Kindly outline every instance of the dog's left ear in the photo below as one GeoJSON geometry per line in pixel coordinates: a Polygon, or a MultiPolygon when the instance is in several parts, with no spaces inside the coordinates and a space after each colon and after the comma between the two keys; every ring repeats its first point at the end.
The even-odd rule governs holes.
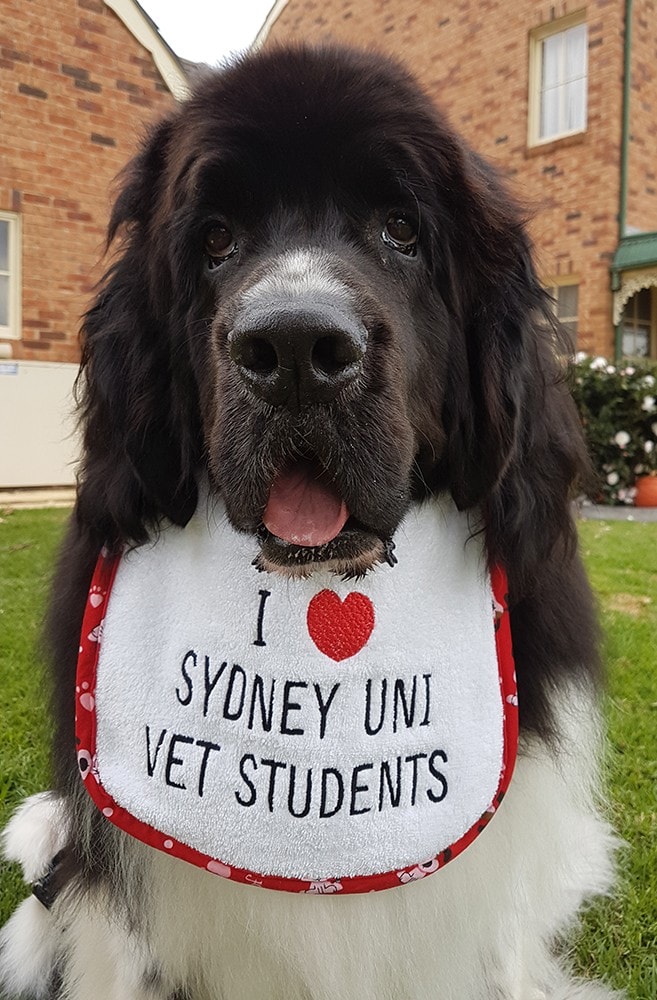
{"type": "Polygon", "coordinates": [[[543,296],[534,272],[529,243],[517,211],[491,169],[473,153],[463,149],[460,175],[453,182],[454,203],[450,207],[453,218],[447,259],[450,308],[453,320],[450,334],[449,359],[443,417],[447,438],[447,457],[450,487],[457,506],[463,510],[481,502],[499,482],[517,449],[519,425],[527,402],[528,380],[532,380],[536,362],[535,326],[543,307],[543,296]]]}
{"type": "MultiPolygon", "coordinates": [[[[464,150],[461,176],[454,186],[453,224],[448,263],[452,324],[443,417],[447,438],[447,456],[450,488],[461,510],[482,502],[501,484],[512,465],[533,459],[524,453],[528,437],[538,435],[548,416],[553,422],[550,434],[556,448],[566,426],[572,427],[572,411],[563,382],[563,358],[569,349],[552,316],[547,296],[536,277],[531,246],[522,215],[492,168],[474,154],[464,150]]],[[[575,422],[571,475],[577,465],[579,431],[575,422]]],[[[548,440],[534,445],[541,450],[551,445],[548,440]]]]}
{"type": "Polygon", "coordinates": [[[450,490],[460,510],[484,505],[491,528],[497,523],[499,536],[523,538],[523,549],[527,552],[527,536],[535,535],[536,558],[539,562],[559,538],[572,537],[569,503],[577,483],[590,475],[580,424],[564,376],[570,346],[551,313],[549,300],[537,277],[522,214],[493,169],[469,150],[463,150],[459,176],[453,178],[451,236],[447,250],[447,280],[452,318],[443,417],[447,440],[445,456],[450,490]]]}

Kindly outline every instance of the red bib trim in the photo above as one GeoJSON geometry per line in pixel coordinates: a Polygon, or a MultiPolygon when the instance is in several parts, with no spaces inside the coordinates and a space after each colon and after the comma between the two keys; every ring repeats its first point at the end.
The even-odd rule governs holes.
{"type": "Polygon", "coordinates": [[[272,889],[315,894],[365,892],[403,885],[437,871],[472,843],[498,810],[512,777],[518,738],[517,699],[504,571],[484,572],[481,545],[450,502],[444,500],[412,510],[396,534],[398,567],[381,566],[356,585],[322,573],[300,582],[257,573],[250,565],[256,542],[234,532],[220,512],[213,526],[203,505],[186,529],[167,528],[156,543],[115,557],[101,552],[90,588],[81,636],[76,695],[76,729],[80,770],[89,794],[107,819],[144,843],[233,881],[272,889]]]}

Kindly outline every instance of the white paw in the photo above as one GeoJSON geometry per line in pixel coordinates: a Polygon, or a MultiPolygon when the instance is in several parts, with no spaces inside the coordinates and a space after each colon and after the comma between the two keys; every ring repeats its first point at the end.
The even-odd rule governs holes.
{"type": "Polygon", "coordinates": [[[42,792],[25,799],[13,815],[2,835],[2,851],[7,860],[20,863],[23,869],[24,877],[27,882],[33,882],[44,874],[53,858],[65,845],[68,838],[68,823],[61,798],[53,792],[42,792]]]}

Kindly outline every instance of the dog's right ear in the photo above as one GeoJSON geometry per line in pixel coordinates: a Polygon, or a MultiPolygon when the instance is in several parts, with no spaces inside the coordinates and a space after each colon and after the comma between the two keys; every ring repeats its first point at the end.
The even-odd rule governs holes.
{"type": "Polygon", "coordinates": [[[166,166],[175,119],[164,120],[151,132],[141,150],[125,170],[109,224],[108,245],[119,235],[123,238],[117,256],[101,282],[96,299],[84,318],[82,330],[82,363],[76,387],[80,403],[84,450],[79,476],[78,516],[82,525],[104,542],[143,541],[162,517],[184,525],[193,514],[197,501],[196,473],[201,439],[196,386],[184,350],[175,350],[165,307],[172,293],[171,282],[156,264],[161,257],[160,235],[153,223],[159,201],[163,196],[166,166]]]}

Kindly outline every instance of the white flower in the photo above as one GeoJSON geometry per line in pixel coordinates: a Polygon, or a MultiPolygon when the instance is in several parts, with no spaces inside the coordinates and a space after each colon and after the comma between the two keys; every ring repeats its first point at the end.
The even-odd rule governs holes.
{"type": "Polygon", "coordinates": [[[616,368],[612,365],[608,365],[606,368],[606,372],[609,374],[613,374],[616,372],[616,368]]]}
{"type": "Polygon", "coordinates": [[[649,412],[655,408],[655,403],[656,401],[654,396],[645,396],[642,405],[642,409],[649,412]]]}
{"type": "Polygon", "coordinates": [[[646,440],[644,443],[644,450],[648,455],[654,450],[655,444],[652,440],[646,440]]]}
{"type": "Polygon", "coordinates": [[[630,367],[625,368],[622,372],[623,375],[630,376],[634,374],[636,370],[635,368],[630,366],[630,367]]]}
{"type": "Polygon", "coordinates": [[[642,384],[647,387],[653,387],[655,384],[655,378],[651,375],[646,375],[642,380],[642,384]]]}
{"type": "Polygon", "coordinates": [[[589,367],[593,370],[601,370],[607,368],[607,362],[605,358],[601,356],[597,356],[599,357],[594,358],[589,367]]]}
{"type": "Polygon", "coordinates": [[[577,352],[575,356],[575,360],[577,363],[581,363],[586,360],[587,356],[586,352],[580,351],[578,352],[577,352]]]}
{"type": "Polygon", "coordinates": [[[607,475],[606,480],[608,484],[612,486],[616,485],[619,481],[620,478],[617,472],[612,472],[607,475]]]}
{"type": "Polygon", "coordinates": [[[637,475],[639,475],[645,472],[645,468],[642,464],[638,464],[634,467],[633,472],[637,475]]]}
{"type": "Polygon", "coordinates": [[[624,448],[630,441],[630,435],[625,431],[620,431],[614,436],[614,440],[620,448],[624,448]]]}

